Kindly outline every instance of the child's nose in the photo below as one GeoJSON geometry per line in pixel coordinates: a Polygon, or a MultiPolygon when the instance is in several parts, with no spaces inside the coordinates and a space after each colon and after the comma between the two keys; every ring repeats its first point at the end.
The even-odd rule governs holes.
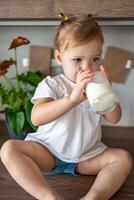
{"type": "Polygon", "coordinates": [[[93,68],[93,66],[88,64],[89,65],[85,65],[81,66],[81,69],[84,70],[90,70],[88,69],[92,70],[93,68]]]}

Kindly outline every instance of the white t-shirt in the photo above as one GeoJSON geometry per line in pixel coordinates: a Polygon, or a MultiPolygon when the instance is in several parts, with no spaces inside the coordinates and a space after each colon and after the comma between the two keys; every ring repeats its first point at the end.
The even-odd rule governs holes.
{"type": "MultiPolygon", "coordinates": [[[[25,139],[25,140],[34,141],[38,142],[47,147],[52,154],[62,160],[66,162],[73,163],[78,163],[82,161],[86,160],[99,154],[104,151],[107,147],[101,141],[101,134],[100,115],[92,111],[89,104],[87,99],[80,104],[73,108],[62,116],[55,120],[47,124],[43,125],[38,128],[37,132],[33,133],[29,133],[25,139]]],[[[56,100],[64,97],[70,95],[75,85],[75,84],[67,78],[62,74],[54,77],[49,76],[40,82],[31,100],[33,104],[38,99],[50,97],[56,100]]]]}

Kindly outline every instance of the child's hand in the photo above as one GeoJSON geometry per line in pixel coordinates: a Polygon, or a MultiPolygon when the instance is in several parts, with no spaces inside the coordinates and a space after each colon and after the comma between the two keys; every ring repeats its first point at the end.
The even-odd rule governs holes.
{"type": "Polygon", "coordinates": [[[93,80],[93,72],[92,74],[91,70],[83,70],[85,71],[80,70],[77,75],[76,81],[76,85],[70,96],[70,97],[74,102],[79,103],[80,103],[87,98],[85,92],[85,90],[87,83],[93,80]]]}
{"type": "Polygon", "coordinates": [[[106,77],[109,81],[111,85],[111,80],[106,69],[102,64],[100,67],[101,74],[102,73],[105,77],[106,75],[106,77]]]}

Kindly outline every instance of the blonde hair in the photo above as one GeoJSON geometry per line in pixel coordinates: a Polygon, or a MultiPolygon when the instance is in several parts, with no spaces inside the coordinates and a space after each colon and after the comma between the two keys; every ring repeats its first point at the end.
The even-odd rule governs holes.
{"type": "Polygon", "coordinates": [[[93,17],[89,13],[89,15],[80,14],[82,15],[64,15],[62,12],[60,16],[62,21],[57,30],[57,33],[55,39],[55,45],[56,49],[60,50],[62,46],[63,51],[64,51],[69,48],[80,45],[84,43],[88,42],[94,39],[100,39],[103,44],[103,35],[100,27],[93,17]]]}

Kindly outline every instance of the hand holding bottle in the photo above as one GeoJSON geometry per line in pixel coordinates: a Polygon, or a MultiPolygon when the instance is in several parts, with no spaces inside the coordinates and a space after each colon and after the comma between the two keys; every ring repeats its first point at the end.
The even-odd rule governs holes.
{"type": "Polygon", "coordinates": [[[118,100],[117,96],[116,95],[113,91],[110,83],[107,77],[108,77],[104,67],[102,65],[100,68],[100,71],[97,71],[93,72],[94,76],[93,77],[93,81],[89,82],[86,87],[86,91],[87,97],[89,101],[91,107],[93,111],[99,114],[104,114],[108,112],[112,112],[115,108],[117,104],[118,100]]]}

